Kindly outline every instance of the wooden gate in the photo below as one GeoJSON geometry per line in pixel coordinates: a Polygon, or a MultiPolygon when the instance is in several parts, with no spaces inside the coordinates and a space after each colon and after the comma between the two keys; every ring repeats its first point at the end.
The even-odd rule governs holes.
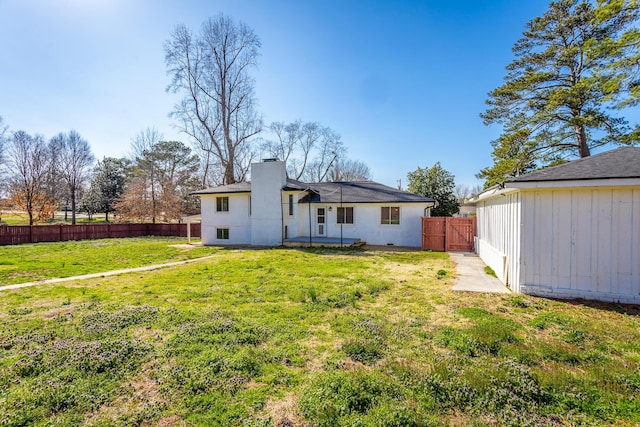
{"type": "Polygon", "coordinates": [[[438,251],[449,251],[472,252],[474,248],[474,238],[476,235],[476,217],[466,218],[442,217],[422,217],[422,250],[428,249],[438,251]]]}

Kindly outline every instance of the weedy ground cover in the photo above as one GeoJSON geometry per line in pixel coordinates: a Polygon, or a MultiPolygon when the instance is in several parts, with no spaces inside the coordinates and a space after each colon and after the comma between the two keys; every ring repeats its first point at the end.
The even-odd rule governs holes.
{"type": "Polygon", "coordinates": [[[219,248],[184,245],[186,238],[174,237],[142,237],[138,238],[91,240],[0,246],[0,285],[30,282],[49,278],[64,277],[115,270],[124,268],[135,267],[196,258],[216,253],[219,248]]]}
{"type": "Polygon", "coordinates": [[[640,317],[634,307],[554,301],[519,295],[491,295],[451,292],[452,265],[446,254],[426,252],[392,252],[317,249],[311,250],[266,249],[262,250],[220,250],[217,256],[206,261],[158,271],[4,292],[0,301],[0,422],[9,425],[116,425],[363,426],[492,425],[637,425],[640,421],[640,317]]]}

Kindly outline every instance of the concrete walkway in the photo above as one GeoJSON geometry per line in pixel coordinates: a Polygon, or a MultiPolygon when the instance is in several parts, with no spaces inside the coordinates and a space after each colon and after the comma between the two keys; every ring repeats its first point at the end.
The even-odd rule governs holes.
{"type": "Polygon", "coordinates": [[[494,293],[511,293],[511,291],[496,278],[488,274],[484,271],[485,265],[483,261],[476,254],[468,253],[459,253],[449,252],[450,257],[456,264],[456,271],[458,276],[455,280],[455,285],[451,288],[455,291],[464,291],[494,293]]]}
{"type": "Polygon", "coordinates": [[[95,273],[61,278],[55,278],[9,285],[0,286],[0,291],[29,287],[39,285],[57,283],[79,280],[105,277],[117,275],[134,272],[143,272],[195,262],[212,258],[218,255],[212,255],[204,257],[196,258],[187,260],[168,263],[133,268],[129,268],[104,272],[95,273]]]}

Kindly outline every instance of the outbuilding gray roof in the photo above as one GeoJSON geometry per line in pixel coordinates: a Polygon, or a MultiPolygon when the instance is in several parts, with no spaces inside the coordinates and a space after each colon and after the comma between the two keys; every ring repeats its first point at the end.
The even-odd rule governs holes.
{"type": "MultiPolygon", "coordinates": [[[[326,183],[305,183],[288,178],[283,190],[294,191],[305,191],[309,193],[300,199],[301,203],[349,203],[433,203],[434,199],[421,196],[371,181],[336,182],[326,183]]],[[[244,182],[200,190],[193,193],[197,195],[214,194],[245,193],[251,192],[251,183],[244,182]]]]}
{"type": "Polygon", "coordinates": [[[574,180],[614,179],[635,178],[640,178],[640,147],[620,147],[615,149],[563,164],[533,172],[517,177],[507,179],[505,182],[563,181],[574,180]]]}

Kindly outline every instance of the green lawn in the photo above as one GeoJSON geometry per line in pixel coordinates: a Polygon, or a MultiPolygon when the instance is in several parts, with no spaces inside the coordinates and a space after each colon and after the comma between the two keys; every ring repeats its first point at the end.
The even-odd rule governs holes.
{"type": "Polygon", "coordinates": [[[448,256],[442,253],[267,249],[263,250],[220,250],[209,260],[156,271],[2,292],[0,300],[0,422],[4,425],[144,425],[301,426],[546,425],[637,425],[640,421],[640,319],[635,309],[603,304],[576,304],[515,295],[489,295],[450,292],[453,271],[448,256]]]}
{"type": "MultiPolygon", "coordinates": [[[[29,219],[27,213],[7,212],[0,212],[0,224],[15,225],[29,225],[29,219]]],[[[56,212],[54,218],[39,222],[38,225],[67,224],[71,224],[71,212],[67,212],[67,219],[65,220],[64,212],[56,212]]],[[[100,214],[94,215],[90,221],[86,215],[87,214],[78,214],[76,220],[76,224],[95,224],[106,223],[104,214],[100,214]]],[[[114,220],[110,214],[110,220],[114,220]]]]}
{"type": "Polygon", "coordinates": [[[154,237],[140,237],[142,238],[92,240],[0,246],[0,285],[29,282],[48,278],[65,277],[114,270],[122,268],[136,267],[195,258],[209,255],[217,252],[219,248],[185,245],[187,238],[175,237],[158,238],[154,237]]]}

